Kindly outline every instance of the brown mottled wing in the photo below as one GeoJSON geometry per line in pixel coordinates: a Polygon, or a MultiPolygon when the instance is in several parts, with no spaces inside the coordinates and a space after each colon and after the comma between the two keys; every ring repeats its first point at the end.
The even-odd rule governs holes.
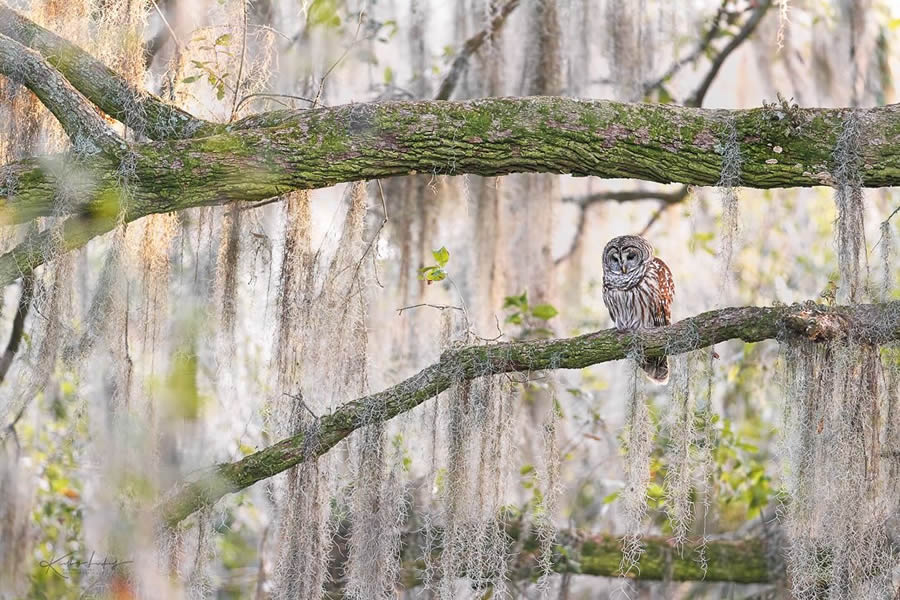
{"type": "MultiPolygon", "coordinates": [[[[674,298],[674,283],[671,272],[665,263],[660,258],[654,258],[644,279],[648,288],[653,290],[649,295],[650,305],[650,319],[653,327],[665,326],[671,323],[671,305],[674,298]]],[[[641,364],[642,368],[652,380],[658,383],[664,383],[668,381],[669,374],[668,359],[665,355],[644,360],[641,364]]]]}
{"type": "Polygon", "coordinates": [[[653,258],[652,275],[656,278],[655,285],[657,292],[653,297],[653,301],[655,305],[651,311],[653,326],[663,326],[671,324],[671,306],[674,299],[675,288],[673,278],[670,270],[666,264],[659,258],[653,258]]]}

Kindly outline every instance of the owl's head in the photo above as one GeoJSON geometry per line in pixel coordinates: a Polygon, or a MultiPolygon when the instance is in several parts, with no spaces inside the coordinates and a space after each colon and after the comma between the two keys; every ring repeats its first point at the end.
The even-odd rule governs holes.
{"type": "Polygon", "coordinates": [[[640,278],[644,273],[648,264],[653,259],[653,246],[643,237],[632,235],[626,235],[614,238],[609,241],[604,249],[603,258],[604,275],[631,280],[640,278]]]}

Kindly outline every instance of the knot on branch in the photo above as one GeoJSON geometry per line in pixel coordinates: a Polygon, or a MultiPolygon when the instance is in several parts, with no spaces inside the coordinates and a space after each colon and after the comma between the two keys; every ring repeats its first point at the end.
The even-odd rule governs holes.
{"type": "Polygon", "coordinates": [[[830,341],[848,337],[851,330],[852,320],[847,316],[837,312],[831,311],[824,307],[813,303],[807,303],[800,309],[790,313],[784,319],[787,327],[796,334],[814,342],[830,341]]]}

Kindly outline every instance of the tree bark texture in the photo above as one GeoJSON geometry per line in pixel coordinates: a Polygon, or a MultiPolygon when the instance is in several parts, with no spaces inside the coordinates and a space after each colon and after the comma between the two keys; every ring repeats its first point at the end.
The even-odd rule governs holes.
{"type": "MultiPolygon", "coordinates": [[[[247,118],[206,137],[133,144],[124,160],[102,153],[85,156],[61,155],[17,162],[0,169],[0,205],[5,223],[22,223],[39,216],[58,215],[56,197],[65,195],[69,209],[78,212],[89,233],[67,230],[62,238],[68,250],[113,227],[120,212],[125,221],[192,207],[265,200],[292,190],[322,188],[340,183],[420,173],[493,176],[519,172],[565,173],[713,186],[720,180],[723,153],[731,126],[735,127],[741,156],[741,185],[760,188],[833,185],[832,153],[850,109],[793,109],[777,107],[730,111],[546,97],[526,97],[451,102],[433,101],[354,104],[300,111],[276,111],[247,118]]],[[[900,104],[857,111],[865,145],[858,151],[863,186],[900,185],[900,104]]],[[[0,256],[0,284],[7,284],[45,260],[34,244],[0,256]]]]}
{"type": "Polygon", "coordinates": [[[480,377],[513,372],[526,372],[549,369],[578,369],[604,362],[623,359],[635,353],[648,357],[683,353],[732,339],[754,342],[798,336],[814,341],[829,341],[847,338],[877,344],[900,339],[900,301],[882,304],[827,307],[811,303],[786,306],[726,308],[697,315],[666,327],[634,333],[624,333],[611,329],[567,339],[537,340],[473,346],[445,352],[437,362],[404,381],[378,393],[347,402],[331,413],[320,417],[303,431],[235,462],[219,464],[170,490],[158,508],[165,523],[172,527],[197,510],[221,498],[325,453],[354,431],[368,424],[367,415],[379,415],[379,420],[385,421],[410,410],[454,385],[480,377]]]}

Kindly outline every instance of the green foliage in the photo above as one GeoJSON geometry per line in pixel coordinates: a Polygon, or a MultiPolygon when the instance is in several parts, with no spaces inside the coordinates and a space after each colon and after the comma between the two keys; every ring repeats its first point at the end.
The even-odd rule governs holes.
{"type": "Polygon", "coordinates": [[[82,534],[83,520],[82,485],[78,467],[80,460],[71,434],[85,435],[84,424],[80,419],[72,428],[65,406],[74,392],[74,383],[65,379],[51,398],[41,396],[36,400],[42,405],[50,404],[49,414],[54,418],[37,430],[28,425],[20,426],[23,447],[27,448],[32,463],[40,467],[38,474],[39,479],[31,522],[39,533],[30,574],[31,585],[28,597],[45,598],[76,599],[82,597],[80,586],[82,571],[74,564],[80,560],[87,560],[82,534]]]}
{"type": "Polygon", "coordinates": [[[547,327],[546,322],[559,314],[557,309],[553,305],[545,303],[534,305],[529,304],[526,291],[519,295],[507,296],[504,301],[503,308],[510,311],[505,320],[506,323],[523,326],[522,332],[517,338],[521,339],[532,338],[548,338],[553,336],[553,331],[547,327]]]}
{"type": "Polygon", "coordinates": [[[198,392],[197,379],[198,360],[192,348],[188,347],[174,355],[169,373],[166,379],[165,390],[170,415],[179,418],[193,420],[199,418],[201,410],[205,403],[205,398],[198,392]]]}
{"type": "Polygon", "coordinates": [[[317,27],[322,27],[328,29],[336,29],[341,26],[342,20],[339,14],[340,6],[336,0],[313,0],[307,12],[307,27],[311,29],[317,27]]]}
{"type": "Polygon", "coordinates": [[[403,435],[398,433],[391,440],[394,451],[394,455],[399,458],[400,464],[403,472],[409,473],[412,466],[412,459],[403,443],[403,435]]]}
{"type": "MultiPolygon", "coordinates": [[[[205,79],[214,90],[219,101],[223,100],[227,89],[233,89],[227,82],[231,75],[226,69],[228,59],[235,56],[229,49],[233,41],[233,36],[230,32],[219,36],[211,43],[201,45],[199,49],[213,51],[214,60],[190,60],[191,64],[194,68],[194,73],[181,81],[186,84],[190,84],[205,79]]],[[[198,42],[204,42],[208,40],[202,36],[191,41],[198,42]]]]}
{"type": "Polygon", "coordinates": [[[435,281],[442,281],[448,276],[445,268],[449,261],[450,253],[443,245],[440,249],[432,251],[433,257],[437,264],[423,267],[419,269],[419,274],[418,279],[426,281],[429,285],[435,281]]]}

